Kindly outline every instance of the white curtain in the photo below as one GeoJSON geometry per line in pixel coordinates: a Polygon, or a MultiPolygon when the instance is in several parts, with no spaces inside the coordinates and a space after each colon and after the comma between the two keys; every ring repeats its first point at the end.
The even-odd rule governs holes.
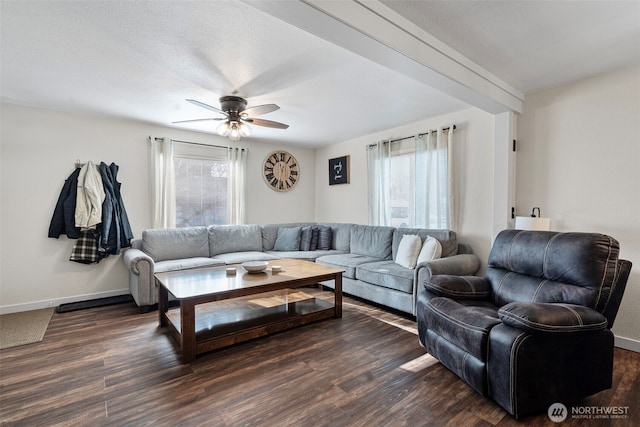
{"type": "Polygon", "coordinates": [[[380,141],[367,146],[368,178],[368,195],[369,225],[390,225],[391,220],[390,201],[390,141],[380,141]]]}
{"type": "Polygon", "coordinates": [[[173,143],[171,139],[167,138],[156,138],[152,136],[149,138],[151,150],[151,162],[150,167],[151,175],[150,179],[151,183],[152,224],[153,228],[171,228],[175,227],[176,220],[175,205],[175,190],[173,160],[173,143]]]}
{"type": "Polygon", "coordinates": [[[453,177],[452,159],[453,135],[453,123],[446,132],[442,127],[435,132],[430,132],[420,135],[416,139],[416,153],[415,160],[416,164],[415,227],[438,229],[456,229],[454,210],[453,177]]]}
{"type": "Polygon", "coordinates": [[[227,179],[228,191],[228,204],[227,208],[228,224],[244,224],[245,220],[246,176],[246,172],[247,150],[242,148],[230,147],[228,151],[229,166],[227,179]]]}

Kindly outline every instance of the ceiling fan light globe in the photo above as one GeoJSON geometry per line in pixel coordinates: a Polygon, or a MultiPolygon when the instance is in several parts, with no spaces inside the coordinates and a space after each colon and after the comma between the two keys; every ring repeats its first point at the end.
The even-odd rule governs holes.
{"type": "Polygon", "coordinates": [[[230,124],[228,136],[232,141],[236,141],[240,139],[241,138],[241,134],[239,126],[239,123],[235,121],[231,121],[230,124]]]}
{"type": "Polygon", "coordinates": [[[250,136],[251,132],[251,128],[246,124],[241,122],[239,125],[239,132],[242,137],[246,137],[250,136]]]}
{"type": "Polygon", "coordinates": [[[226,121],[222,123],[216,128],[217,133],[222,136],[225,137],[229,135],[230,129],[230,125],[228,121],[226,121]]]}

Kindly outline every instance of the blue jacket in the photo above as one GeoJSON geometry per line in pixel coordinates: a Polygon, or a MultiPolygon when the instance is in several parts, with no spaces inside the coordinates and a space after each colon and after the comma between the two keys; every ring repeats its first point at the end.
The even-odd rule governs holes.
{"type": "Polygon", "coordinates": [[[105,197],[102,208],[102,215],[101,234],[98,247],[99,252],[105,256],[111,254],[118,255],[121,248],[131,246],[130,242],[133,236],[129,222],[120,192],[121,185],[116,178],[119,167],[113,162],[109,167],[103,162],[101,162],[99,168],[104,187],[105,197]]]}

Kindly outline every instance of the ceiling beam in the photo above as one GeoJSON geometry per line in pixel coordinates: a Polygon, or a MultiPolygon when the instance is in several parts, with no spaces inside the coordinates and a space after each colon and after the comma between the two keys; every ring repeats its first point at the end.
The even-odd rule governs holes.
{"type": "Polygon", "coordinates": [[[511,111],[521,114],[524,95],[481,67],[438,40],[376,0],[242,0],[242,1],[303,30],[458,99],[468,104],[494,114],[511,111]]]}

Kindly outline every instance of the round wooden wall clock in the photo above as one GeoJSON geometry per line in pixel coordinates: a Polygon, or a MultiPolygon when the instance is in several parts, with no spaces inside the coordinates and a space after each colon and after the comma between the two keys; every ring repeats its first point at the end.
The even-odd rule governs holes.
{"type": "Polygon", "coordinates": [[[298,182],[300,174],[300,167],[295,157],[286,151],[279,150],[270,154],[263,163],[263,176],[265,181],[269,187],[276,191],[287,191],[292,189],[298,182]]]}

